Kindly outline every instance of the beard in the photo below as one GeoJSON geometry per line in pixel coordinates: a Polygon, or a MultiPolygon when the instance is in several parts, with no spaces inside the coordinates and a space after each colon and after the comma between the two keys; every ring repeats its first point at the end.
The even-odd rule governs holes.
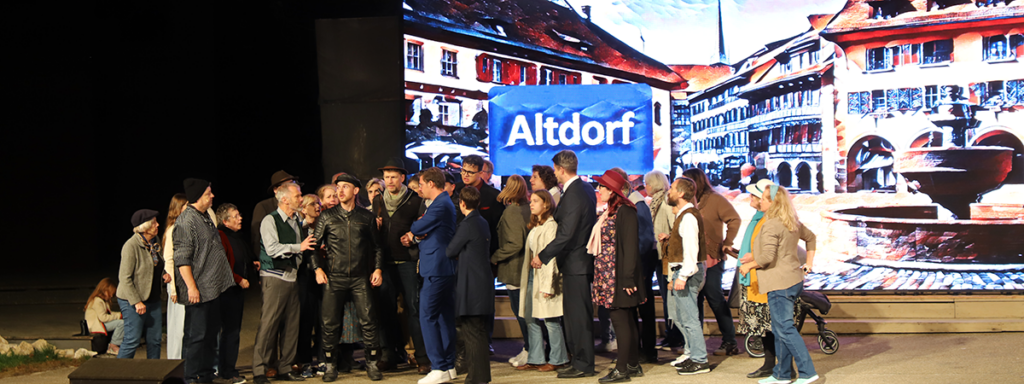
{"type": "Polygon", "coordinates": [[[668,205],[673,207],[677,206],[679,202],[679,198],[671,195],[668,195],[666,200],[667,200],[668,205]]]}

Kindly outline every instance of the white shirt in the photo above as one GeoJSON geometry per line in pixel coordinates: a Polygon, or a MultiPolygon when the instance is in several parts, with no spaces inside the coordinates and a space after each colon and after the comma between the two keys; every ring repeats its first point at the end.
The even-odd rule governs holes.
{"type": "MultiPolygon", "coordinates": [[[[670,270],[676,266],[681,266],[678,277],[687,278],[695,274],[698,270],[697,263],[699,252],[699,224],[695,215],[687,215],[682,218],[679,228],[679,235],[682,239],[683,259],[682,263],[668,263],[670,270]]],[[[688,209],[694,207],[692,203],[688,203],[680,209],[676,216],[676,219],[688,209]]]]}
{"type": "MultiPolygon", "coordinates": [[[[261,226],[260,230],[264,248],[269,256],[273,258],[279,258],[291,256],[295,257],[297,265],[301,265],[302,259],[301,248],[301,244],[283,244],[279,242],[278,233],[276,223],[272,215],[268,214],[261,222],[261,226]]],[[[260,276],[265,276],[274,277],[287,282],[295,282],[297,277],[297,268],[287,272],[276,270],[260,270],[260,276]]],[[[288,217],[280,207],[277,211],[280,217],[295,231],[297,239],[302,240],[298,213],[294,211],[292,216],[288,217]]]]}

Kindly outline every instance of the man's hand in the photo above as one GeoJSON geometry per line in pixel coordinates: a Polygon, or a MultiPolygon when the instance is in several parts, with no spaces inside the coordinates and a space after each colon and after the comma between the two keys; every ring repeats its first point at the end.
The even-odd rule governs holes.
{"type": "Polygon", "coordinates": [[[238,285],[243,289],[247,289],[251,286],[250,285],[247,279],[242,279],[238,285]]]}
{"type": "Polygon", "coordinates": [[[146,309],[147,309],[144,303],[143,302],[139,302],[134,305],[136,311],[138,315],[142,315],[146,313],[146,309]]]}
{"type": "Polygon", "coordinates": [[[170,283],[171,281],[171,277],[169,274],[165,273],[162,276],[163,283],[170,283]]]}
{"type": "Polygon", "coordinates": [[[731,246],[723,245],[722,248],[722,252],[724,255],[728,255],[733,257],[737,257],[739,251],[731,246]]]}
{"type": "Polygon", "coordinates": [[[746,264],[752,262],[753,262],[753,258],[752,253],[746,253],[740,260],[740,261],[742,264],[746,264]]]}
{"type": "Polygon", "coordinates": [[[260,269],[261,265],[262,264],[258,261],[254,261],[253,264],[255,265],[256,269],[260,269]]]}
{"type": "Polygon", "coordinates": [[[197,288],[197,287],[192,286],[194,287],[188,287],[188,294],[189,302],[192,304],[196,304],[200,302],[201,301],[200,294],[197,288]]]}
{"type": "Polygon", "coordinates": [[[314,250],[313,245],[315,242],[315,240],[312,235],[309,235],[306,239],[302,241],[300,248],[301,251],[314,250]]]}
{"type": "Polygon", "coordinates": [[[685,290],[686,286],[686,278],[684,277],[680,277],[675,280],[673,285],[673,289],[677,291],[685,290]]]}
{"type": "Polygon", "coordinates": [[[377,227],[379,230],[382,224],[382,217],[378,217],[376,219],[377,227]]]}
{"type": "Polygon", "coordinates": [[[663,242],[668,240],[670,236],[668,234],[664,233],[661,233],[657,235],[657,238],[659,242],[663,242]]]}
{"type": "Polygon", "coordinates": [[[316,276],[316,282],[321,285],[326,284],[327,284],[328,281],[326,273],[324,272],[322,268],[317,268],[315,272],[316,276]]]}
{"type": "Polygon", "coordinates": [[[539,258],[539,256],[534,256],[532,260],[531,261],[531,266],[536,269],[540,269],[543,265],[543,264],[539,258]]]}
{"type": "Polygon", "coordinates": [[[382,270],[380,269],[376,269],[372,274],[370,280],[372,286],[375,287],[379,287],[382,283],[382,270]]]}
{"type": "Polygon", "coordinates": [[[637,291],[638,290],[634,287],[630,288],[624,288],[624,290],[627,294],[628,295],[632,295],[633,293],[637,291]]]}
{"type": "Polygon", "coordinates": [[[412,244],[414,236],[411,232],[407,232],[407,233],[403,235],[400,239],[403,246],[410,247],[412,244]]]}

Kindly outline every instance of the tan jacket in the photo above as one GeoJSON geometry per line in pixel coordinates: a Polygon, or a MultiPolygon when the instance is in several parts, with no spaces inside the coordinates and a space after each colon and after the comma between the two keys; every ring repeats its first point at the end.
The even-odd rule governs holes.
{"type": "Polygon", "coordinates": [[[111,312],[108,303],[104,300],[96,296],[89,305],[85,313],[85,321],[86,319],[90,333],[98,333],[107,334],[107,331],[103,323],[123,318],[121,312],[111,312]]]}
{"type": "Polygon", "coordinates": [[[725,259],[721,249],[723,245],[732,246],[741,224],[741,219],[732,204],[720,194],[712,191],[701,197],[697,205],[703,219],[708,256],[715,259],[725,259]],[[727,228],[723,235],[723,224],[727,228]]]}
{"type": "Polygon", "coordinates": [[[530,264],[534,256],[540,253],[555,237],[557,229],[557,224],[551,216],[542,225],[532,229],[528,235],[521,279],[522,298],[519,310],[520,315],[525,318],[529,317],[543,319],[563,316],[562,293],[562,279],[556,262],[545,263],[540,269],[533,269],[530,264]],[[534,274],[533,290],[526,293],[530,273],[534,274]],[[532,313],[526,313],[526,300],[532,300],[532,313]],[[545,297],[544,293],[556,295],[550,298],[545,297]]]}
{"type": "Polygon", "coordinates": [[[798,245],[799,240],[804,239],[807,245],[808,252],[816,250],[816,235],[801,224],[797,231],[789,231],[778,218],[766,219],[760,233],[755,240],[752,249],[754,260],[760,268],[757,272],[759,291],[763,293],[786,289],[796,284],[803,282],[804,274],[800,267],[802,263],[799,258],[798,245]]]}

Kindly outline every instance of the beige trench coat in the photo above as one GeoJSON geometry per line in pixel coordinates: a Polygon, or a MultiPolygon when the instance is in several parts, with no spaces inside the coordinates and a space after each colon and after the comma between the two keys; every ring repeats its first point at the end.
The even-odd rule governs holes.
{"type": "Polygon", "coordinates": [[[519,312],[523,318],[533,317],[541,319],[559,317],[563,316],[562,296],[562,279],[555,260],[551,261],[539,269],[532,268],[530,264],[534,256],[540,253],[556,236],[557,224],[554,219],[549,217],[546,222],[530,231],[527,240],[520,287],[523,289],[519,312]],[[530,272],[534,274],[534,283],[532,292],[527,292],[530,272]],[[526,300],[532,300],[532,313],[526,313],[526,300]],[[547,293],[556,295],[554,297],[548,298],[543,295],[547,293]]]}

